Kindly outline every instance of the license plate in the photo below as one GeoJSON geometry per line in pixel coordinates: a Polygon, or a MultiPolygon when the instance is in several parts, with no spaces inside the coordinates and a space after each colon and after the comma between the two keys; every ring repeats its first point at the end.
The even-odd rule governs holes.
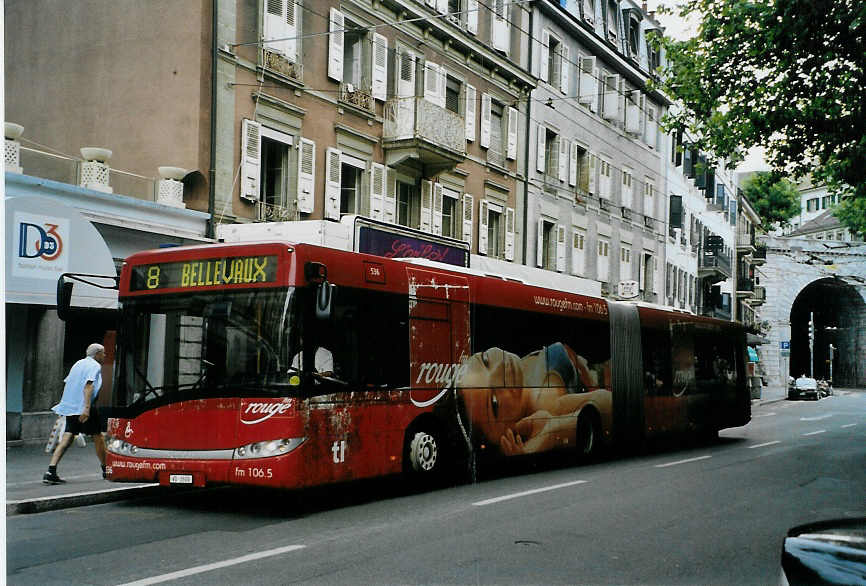
{"type": "Polygon", "coordinates": [[[169,484],[193,484],[193,476],[190,474],[171,474],[169,478],[169,484]]]}

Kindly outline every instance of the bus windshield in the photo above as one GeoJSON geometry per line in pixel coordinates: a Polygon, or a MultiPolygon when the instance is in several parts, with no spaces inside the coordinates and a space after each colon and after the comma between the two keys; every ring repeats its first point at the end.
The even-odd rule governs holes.
{"type": "Polygon", "coordinates": [[[232,396],[246,393],[285,395],[289,389],[291,358],[299,351],[296,323],[300,322],[294,289],[248,289],[188,294],[143,296],[123,301],[118,352],[118,388],[115,392],[115,404],[119,406],[219,396],[232,396]]]}

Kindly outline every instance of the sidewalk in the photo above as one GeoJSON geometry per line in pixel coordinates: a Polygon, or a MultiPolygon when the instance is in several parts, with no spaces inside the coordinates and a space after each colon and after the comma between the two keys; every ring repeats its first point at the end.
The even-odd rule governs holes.
{"type": "MultiPolygon", "coordinates": [[[[42,476],[47,469],[50,456],[44,452],[44,443],[39,444],[14,442],[7,442],[6,455],[6,512],[7,516],[103,503],[158,494],[163,489],[156,484],[113,483],[103,479],[94,449],[90,442],[84,449],[72,444],[58,466],[58,474],[68,482],[60,485],[46,485],[42,483],[42,476]]],[[[785,388],[763,388],[761,399],[753,400],[753,405],[777,402],[787,399],[785,388]]]]}
{"type": "Polygon", "coordinates": [[[58,485],[46,485],[42,483],[42,477],[48,466],[50,455],[44,452],[44,443],[36,444],[31,443],[7,442],[6,455],[6,516],[103,503],[148,495],[161,490],[157,484],[112,483],[103,479],[100,466],[93,447],[88,440],[88,445],[83,448],[73,445],[69,447],[58,467],[58,473],[67,483],[58,485]]]}

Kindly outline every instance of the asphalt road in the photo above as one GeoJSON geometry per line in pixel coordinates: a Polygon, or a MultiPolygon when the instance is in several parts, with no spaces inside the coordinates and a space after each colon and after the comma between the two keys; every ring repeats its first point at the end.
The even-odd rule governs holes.
{"type": "Polygon", "coordinates": [[[645,455],[614,459],[578,467],[537,469],[521,475],[489,475],[478,483],[415,493],[393,479],[296,493],[226,489],[199,491],[167,498],[116,503],[7,518],[7,578],[9,584],[154,584],[279,584],[300,582],[330,584],[777,584],[781,541],[789,526],[821,519],[866,514],[866,392],[833,396],[817,402],[782,402],[753,408],[753,420],[747,427],[724,431],[719,444],[657,447],[645,455]]]}

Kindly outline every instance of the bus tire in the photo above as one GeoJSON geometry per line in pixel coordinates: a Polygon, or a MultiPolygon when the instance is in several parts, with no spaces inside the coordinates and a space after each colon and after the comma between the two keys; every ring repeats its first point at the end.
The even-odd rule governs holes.
{"type": "Polygon", "coordinates": [[[576,425],[576,442],[577,456],[580,461],[588,461],[597,455],[599,448],[599,443],[601,440],[599,426],[597,419],[592,411],[581,411],[578,417],[576,425]]]}
{"type": "Polygon", "coordinates": [[[406,457],[404,469],[410,480],[416,482],[421,481],[426,485],[431,482],[437,482],[441,480],[445,464],[445,452],[441,434],[431,426],[421,426],[409,431],[406,438],[406,457]]]}

